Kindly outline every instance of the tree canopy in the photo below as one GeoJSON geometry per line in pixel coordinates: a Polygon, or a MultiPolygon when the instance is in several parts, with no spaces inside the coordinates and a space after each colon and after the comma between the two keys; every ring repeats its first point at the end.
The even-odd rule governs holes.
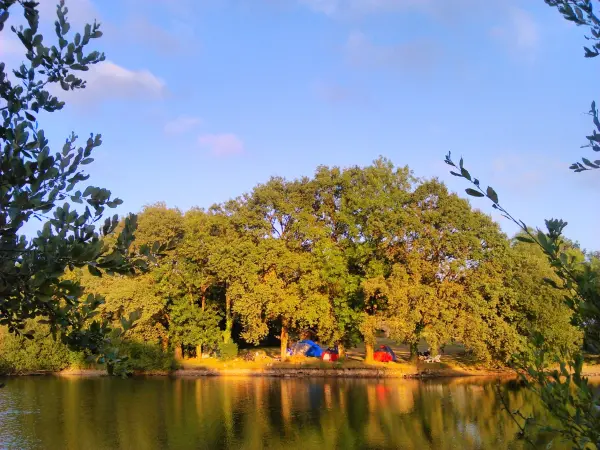
{"type": "Polygon", "coordinates": [[[145,274],[96,279],[82,270],[81,281],[91,293],[105,295],[106,303],[101,310],[104,317],[116,323],[124,313],[137,308],[141,314],[137,327],[130,332],[131,339],[197,354],[233,341],[241,345],[255,345],[275,336],[280,340],[282,359],[287,356],[288,340],[309,337],[342,350],[364,341],[369,359],[377,336],[383,333],[394,340],[409,344],[415,357],[418,343],[424,338],[434,353],[450,342],[461,342],[477,359],[492,364],[505,364],[514,352],[524,350],[532,333],[543,333],[557,350],[578,347],[583,334],[570,324],[571,310],[562,303],[562,293],[541,281],[554,275],[551,266],[539,250],[517,239],[508,239],[493,220],[450,191],[438,179],[417,179],[407,167],[397,167],[383,157],[366,167],[318,167],[314,176],[293,180],[275,177],[234,199],[207,209],[194,208],[184,213],[160,203],[147,206],[139,214],[136,245],[154,242],[169,243],[161,258],[157,259],[145,274]]]}

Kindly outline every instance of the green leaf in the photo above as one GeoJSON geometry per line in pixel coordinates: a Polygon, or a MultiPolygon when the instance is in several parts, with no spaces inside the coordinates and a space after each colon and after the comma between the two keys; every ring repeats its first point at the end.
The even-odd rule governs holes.
{"type": "Polygon", "coordinates": [[[469,195],[475,197],[484,197],[484,194],[474,189],[468,188],[464,191],[469,195]]]}
{"type": "Polygon", "coordinates": [[[70,66],[70,68],[73,70],[84,71],[88,71],[89,69],[89,67],[83,64],[75,63],[70,66]]]}
{"type": "Polygon", "coordinates": [[[547,284],[548,284],[554,288],[559,289],[561,289],[560,288],[554,280],[546,277],[542,280],[547,284]]]}
{"type": "Polygon", "coordinates": [[[492,187],[488,186],[487,189],[487,197],[491,200],[496,204],[498,203],[498,196],[494,189],[492,187]]]}
{"type": "Polygon", "coordinates": [[[461,173],[463,177],[470,181],[471,181],[471,176],[467,169],[461,167],[461,173]]]}
{"type": "Polygon", "coordinates": [[[535,243],[535,242],[532,238],[524,236],[520,236],[520,235],[515,238],[519,241],[527,243],[535,243]]]}
{"type": "Polygon", "coordinates": [[[88,264],[88,269],[91,275],[98,277],[101,277],[102,275],[101,271],[97,268],[94,266],[90,264],[88,264]]]}

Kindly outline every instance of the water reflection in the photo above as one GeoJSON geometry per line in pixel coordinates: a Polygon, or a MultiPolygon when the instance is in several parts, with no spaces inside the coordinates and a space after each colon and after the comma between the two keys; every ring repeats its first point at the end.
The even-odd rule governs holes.
{"type": "MultiPolygon", "coordinates": [[[[92,379],[73,378],[63,379],[49,377],[11,379],[5,389],[0,390],[0,445],[4,448],[35,449],[267,449],[488,449],[525,449],[525,444],[515,439],[516,427],[500,409],[500,404],[494,392],[494,384],[489,380],[461,379],[423,382],[406,380],[280,379],[255,378],[235,379],[178,379],[156,378],[128,380],[102,378],[92,379]]],[[[540,409],[527,392],[508,389],[509,407],[539,414],[540,409]]],[[[540,436],[540,445],[548,437],[540,436]]]]}

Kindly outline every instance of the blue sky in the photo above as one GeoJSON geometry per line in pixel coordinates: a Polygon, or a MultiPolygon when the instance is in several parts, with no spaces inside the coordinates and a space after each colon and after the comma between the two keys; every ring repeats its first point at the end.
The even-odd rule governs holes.
{"type": "MultiPolygon", "coordinates": [[[[68,0],[74,28],[97,16],[106,35],[97,43],[108,59],[88,74],[88,90],[64,98],[70,103],[63,112],[44,118],[41,124],[58,146],[72,130],[84,138],[90,131],[103,133],[104,142],[90,168],[92,183],[112,190],[126,202],[117,212],[138,211],[145,204],[161,201],[184,210],[230,199],[275,175],[291,178],[312,174],[317,165],[366,165],[381,154],[399,165],[409,165],[419,177],[438,177],[458,192],[469,186],[450,175],[442,157],[450,150],[457,157],[463,155],[471,172],[495,187],[507,209],[532,226],[541,226],[544,218],[559,217],[568,221],[567,234],[588,249],[597,249],[599,173],[572,174],[567,165],[591,150],[579,150],[592,126],[586,113],[593,98],[600,100],[598,79],[599,61],[583,59],[584,30],[570,24],[539,0],[218,0],[68,0]]],[[[9,61],[17,57],[7,32],[0,39],[0,58],[9,61]]],[[[42,0],[42,20],[52,20],[52,1],[42,0]]],[[[487,201],[474,199],[473,206],[494,213],[487,201]]],[[[516,229],[495,213],[495,217],[510,234],[516,229]]]]}

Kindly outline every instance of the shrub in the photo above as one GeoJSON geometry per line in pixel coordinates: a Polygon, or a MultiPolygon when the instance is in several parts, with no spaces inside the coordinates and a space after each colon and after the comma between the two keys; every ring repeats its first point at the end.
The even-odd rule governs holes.
{"type": "Polygon", "coordinates": [[[4,373],[18,373],[40,371],[59,371],[69,367],[69,359],[70,353],[66,346],[59,341],[54,339],[47,326],[35,323],[33,321],[27,324],[27,330],[33,330],[34,339],[29,339],[11,334],[5,328],[0,331],[1,336],[0,341],[0,371],[4,373]]]}
{"type": "Polygon", "coordinates": [[[218,347],[219,355],[222,360],[230,360],[236,358],[238,354],[238,346],[236,343],[230,342],[229,343],[221,342],[218,347]]]}
{"type": "Polygon", "coordinates": [[[78,352],[73,351],[69,351],[68,358],[68,362],[69,368],[76,369],[88,369],[93,367],[94,363],[89,361],[86,353],[82,351],[78,352]]]}
{"type": "Polygon", "coordinates": [[[136,342],[122,342],[118,349],[129,358],[125,361],[119,364],[119,369],[127,369],[124,371],[130,373],[134,371],[169,371],[173,370],[177,367],[172,353],[163,351],[158,345],[136,342]]]}

